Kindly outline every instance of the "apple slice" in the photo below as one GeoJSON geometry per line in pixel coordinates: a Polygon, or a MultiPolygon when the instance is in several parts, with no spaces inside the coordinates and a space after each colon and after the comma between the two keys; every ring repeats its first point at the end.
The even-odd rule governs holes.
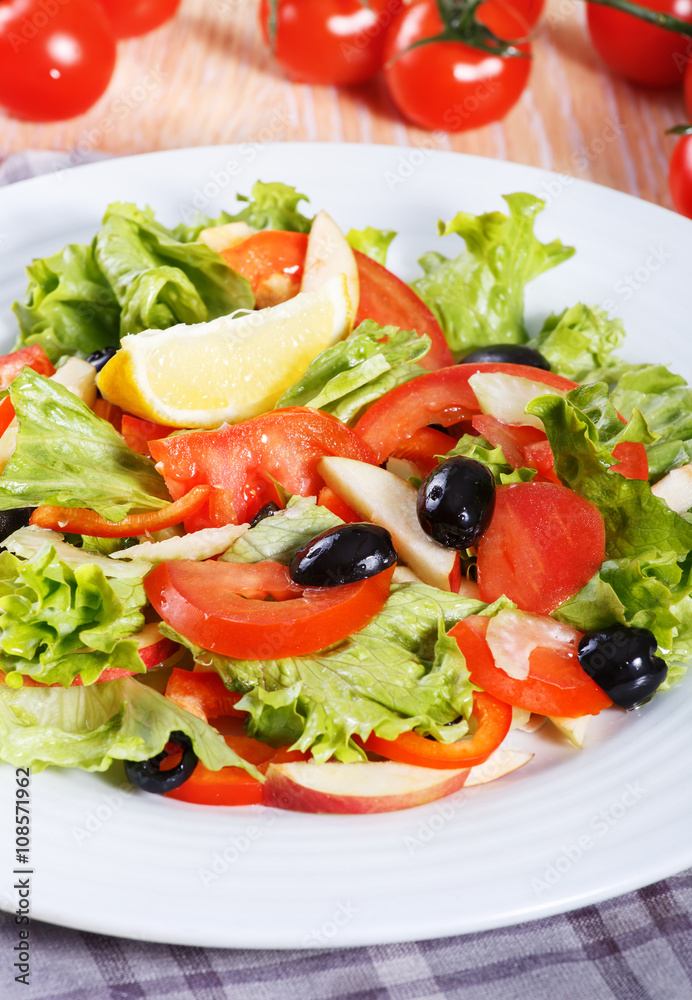
{"type": "Polygon", "coordinates": [[[531,400],[540,396],[551,394],[565,397],[567,390],[558,389],[541,382],[499,372],[479,372],[469,377],[469,384],[473,390],[483,413],[488,414],[505,423],[527,425],[543,430],[543,423],[539,418],[524,411],[531,400]]]}
{"type": "Polygon", "coordinates": [[[283,764],[270,764],[263,787],[263,801],[265,805],[290,810],[317,813],[359,814],[391,811],[413,807],[439,799],[458,790],[464,785],[469,769],[449,771],[424,768],[390,761],[382,762],[365,761],[351,764],[329,762],[319,765],[309,761],[283,764]]]}
{"type": "Polygon", "coordinates": [[[495,751],[484,763],[471,768],[469,775],[465,783],[465,787],[471,787],[493,781],[523,766],[533,758],[535,754],[509,749],[500,749],[495,751]]]}
{"type": "Polygon", "coordinates": [[[300,292],[313,291],[323,286],[327,281],[336,276],[342,274],[346,277],[348,295],[351,301],[351,311],[350,318],[352,327],[358,311],[360,295],[360,286],[358,268],[354,254],[346,238],[337,225],[326,212],[322,211],[314,218],[308,241],[300,292]]]}
{"type": "Polygon", "coordinates": [[[212,249],[220,253],[224,250],[229,249],[239,244],[254,234],[255,230],[246,223],[241,221],[203,229],[199,234],[198,241],[205,244],[212,249]]]}
{"type": "Polygon", "coordinates": [[[461,573],[458,553],[435,542],[424,532],[419,523],[416,511],[417,492],[412,486],[394,474],[371,464],[335,456],[327,456],[319,462],[318,471],[327,484],[351,507],[361,516],[387,529],[402,560],[423,582],[445,591],[459,592],[461,573]]]}
{"type": "Polygon", "coordinates": [[[560,717],[548,717],[560,732],[576,747],[581,748],[584,746],[587,728],[593,716],[587,715],[578,718],[560,717]]]}
{"type": "Polygon", "coordinates": [[[687,512],[692,506],[692,462],[671,471],[655,484],[651,489],[652,493],[666,502],[671,509],[680,514],[687,512]]]}

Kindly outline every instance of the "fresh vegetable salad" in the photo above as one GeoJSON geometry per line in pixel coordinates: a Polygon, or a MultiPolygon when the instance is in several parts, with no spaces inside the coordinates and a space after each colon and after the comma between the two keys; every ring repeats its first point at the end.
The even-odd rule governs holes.
{"type": "Polygon", "coordinates": [[[506,196],[507,213],[459,214],[438,228],[463,240],[454,259],[432,250],[421,259],[421,275],[408,286],[385,267],[393,232],[370,229],[343,234],[327,214],[304,215],[305,196],[281,183],[257,183],[238,212],[167,230],[147,207],[113,203],[91,245],[72,245],[30,266],[27,296],[14,306],[20,329],[15,351],[0,359],[0,758],[16,767],[62,766],[102,772],[122,760],[130,780],[143,790],[201,804],[260,804],[321,812],[372,812],[409,807],[504,775],[531,759],[504,743],[511,728],[552,725],[579,747],[593,715],[637,708],[679,680],[692,653],[692,390],[662,365],[630,365],[616,354],[624,339],[623,325],[594,306],[570,304],[531,337],[522,318],[525,285],[574,254],[558,240],[543,245],[532,230],[544,203],[527,193],[506,196]]]}

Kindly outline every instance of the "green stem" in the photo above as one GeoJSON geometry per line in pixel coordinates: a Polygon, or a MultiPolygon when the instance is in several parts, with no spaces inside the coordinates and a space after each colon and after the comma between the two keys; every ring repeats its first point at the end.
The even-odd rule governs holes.
{"type": "Polygon", "coordinates": [[[597,3],[632,15],[646,22],[669,31],[692,37],[692,23],[687,22],[668,14],[648,9],[630,0],[586,0],[590,3],[597,3]]]}

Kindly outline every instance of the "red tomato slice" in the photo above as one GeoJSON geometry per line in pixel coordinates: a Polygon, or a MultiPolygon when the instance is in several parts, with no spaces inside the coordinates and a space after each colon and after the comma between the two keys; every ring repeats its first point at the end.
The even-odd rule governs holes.
{"type": "Polygon", "coordinates": [[[191,641],[211,651],[242,659],[268,659],[304,655],[320,650],[360,630],[381,610],[388,596],[394,566],[369,579],[348,585],[329,588],[299,588],[290,581],[287,568],[275,563],[243,564],[210,561],[202,562],[180,560],[162,563],[145,578],[145,590],[148,598],[163,620],[191,641]],[[255,590],[278,598],[273,601],[252,600],[238,595],[254,592],[246,587],[248,567],[256,572],[255,590]],[[290,594],[301,594],[291,600],[284,599],[290,594]]]}
{"type": "Polygon", "coordinates": [[[433,739],[428,739],[413,732],[402,733],[394,742],[371,735],[365,743],[365,749],[391,760],[418,766],[445,769],[476,766],[484,762],[503,741],[509,730],[512,718],[512,710],[510,705],[485,692],[478,691],[474,693],[473,714],[477,728],[470,738],[464,738],[452,744],[442,744],[433,739]]]}
{"type": "Polygon", "coordinates": [[[486,438],[495,447],[500,447],[512,468],[535,468],[541,476],[559,485],[554,469],[554,461],[550,445],[544,432],[529,425],[514,425],[506,424],[489,415],[482,414],[473,417],[472,424],[474,429],[486,438]]]}
{"type": "Polygon", "coordinates": [[[500,372],[525,378],[565,391],[575,388],[577,384],[556,374],[525,366],[502,363],[457,364],[422,376],[394,389],[379,400],[366,412],[356,425],[355,430],[370,446],[374,452],[378,463],[384,462],[404,439],[409,438],[420,428],[432,424],[450,426],[481,411],[468,379],[477,372],[500,372]]]}
{"type": "Polygon", "coordinates": [[[426,426],[418,429],[413,435],[400,443],[393,453],[393,457],[410,461],[420,469],[425,477],[439,464],[438,456],[445,456],[455,445],[457,439],[434,428],[426,426]]]}
{"type": "Polygon", "coordinates": [[[0,357],[0,390],[5,390],[16,376],[20,374],[24,367],[30,367],[39,374],[49,377],[55,373],[55,369],[40,345],[36,344],[24,347],[0,357]]]}
{"type": "Polygon", "coordinates": [[[247,713],[236,710],[234,705],[242,698],[241,694],[229,690],[214,670],[198,670],[192,671],[176,668],[171,672],[164,695],[181,708],[206,721],[221,716],[231,716],[244,719],[247,713]]]}
{"type": "Polygon", "coordinates": [[[453,358],[442,329],[433,313],[410,287],[385,267],[359,251],[354,251],[358,267],[360,283],[360,299],[356,325],[369,318],[383,326],[390,325],[407,330],[415,330],[419,336],[426,334],[431,338],[431,350],[421,361],[422,366],[429,370],[436,370],[453,364],[453,358]]]}
{"type": "Polygon", "coordinates": [[[613,456],[619,461],[611,467],[611,471],[618,472],[626,478],[647,481],[649,477],[648,458],[644,445],[636,442],[622,442],[613,449],[613,456]]]}
{"type": "Polygon", "coordinates": [[[179,498],[196,485],[204,484],[219,488],[226,493],[219,498],[215,493],[211,499],[224,503],[228,517],[225,522],[210,516],[209,507],[204,508],[193,518],[186,520],[185,526],[188,531],[225,523],[243,523],[251,519],[260,508],[277,496],[272,477],[291,493],[303,496],[316,495],[325,484],[317,472],[317,464],[324,455],[335,455],[373,463],[374,457],[370,449],[357,434],[334,417],[322,411],[296,407],[271,412],[242,423],[211,431],[186,433],[150,442],[152,457],[159,463],[172,497],[179,498]]]}
{"type": "Polygon", "coordinates": [[[121,425],[121,434],[130,448],[139,453],[150,456],[149,441],[166,437],[171,433],[171,427],[138,418],[129,414],[123,414],[121,425]]]}
{"type": "Polygon", "coordinates": [[[225,250],[221,254],[232,269],[243,275],[251,284],[258,308],[274,305],[293,297],[300,291],[308,239],[307,234],[275,230],[265,230],[254,234],[238,244],[225,250]]]}
{"type": "Polygon", "coordinates": [[[318,498],[318,505],[325,507],[337,516],[347,523],[360,523],[364,519],[356,512],[340,497],[329,487],[325,485],[320,492],[318,498]]]}
{"type": "Polygon", "coordinates": [[[0,403],[0,436],[2,436],[15,418],[15,410],[10,396],[8,394],[0,403]]]}
{"type": "Polygon", "coordinates": [[[612,702],[579,665],[575,650],[582,635],[575,630],[574,642],[566,644],[564,650],[537,648],[530,655],[530,674],[524,681],[513,678],[497,667],[484,637],[489,619],[479,616],[471,616],[457,624],[449,633],[455,638],[466,660],[472,682],[503,701],[522,709],[540,714],[575,718],[585,715],[598,714],[601,710],[610,706],[612,702]]]}
{"type": "Polygon", "coordinates": [[[566,487],[550,483],[529,482],[496,487],[495,506],[490,524],[478,544],[478,581],[481,600],[491,603],[505,593],[520,609],[546,615],[579,591],[598,570],[605,558],[605,527],[598,508],[566,487]]]}
{"type": "Polygon", "coordinates": [[[37,507],[31,515],[30,524],[56,531],[89,535],[97,537],[123,538],[136,536],[164,529],[180,523],[206,503],[210,492],[209,487],[197,486],[175,502],[157,511],[129,515],[118,522],[110,521],[90,509],[46,505],[37,507]]]}

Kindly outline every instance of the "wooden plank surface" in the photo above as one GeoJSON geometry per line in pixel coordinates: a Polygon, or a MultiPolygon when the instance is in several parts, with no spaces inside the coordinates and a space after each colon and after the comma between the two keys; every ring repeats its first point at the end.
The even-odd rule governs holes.
{"type": "Polygon", "coordinates": [[[86,115],[65,123],[37,125],[0,118],[0,155],[31,148],[124,154],[217,143],[304,140],[372,142],[462,151],[536,165],[601,183],[671,207],[667,186],[667,162],[674,142],[664,130],[686,119],[682,95],[674,90],[657,91],[638,88],[609,74],[590,46],[584,25],[584,5],[578,0],[551,0],[537,33],[530,86],[504,122],[470,132],[453,134],[431,133],[407,126],[392,106],[379,79],[350,90],[292,84],[276,69],[260,38],[257,23],[257,0],[184,0],[177,19],[147,37],[120,43],[118,67],[107,93],[86,115]]]}

